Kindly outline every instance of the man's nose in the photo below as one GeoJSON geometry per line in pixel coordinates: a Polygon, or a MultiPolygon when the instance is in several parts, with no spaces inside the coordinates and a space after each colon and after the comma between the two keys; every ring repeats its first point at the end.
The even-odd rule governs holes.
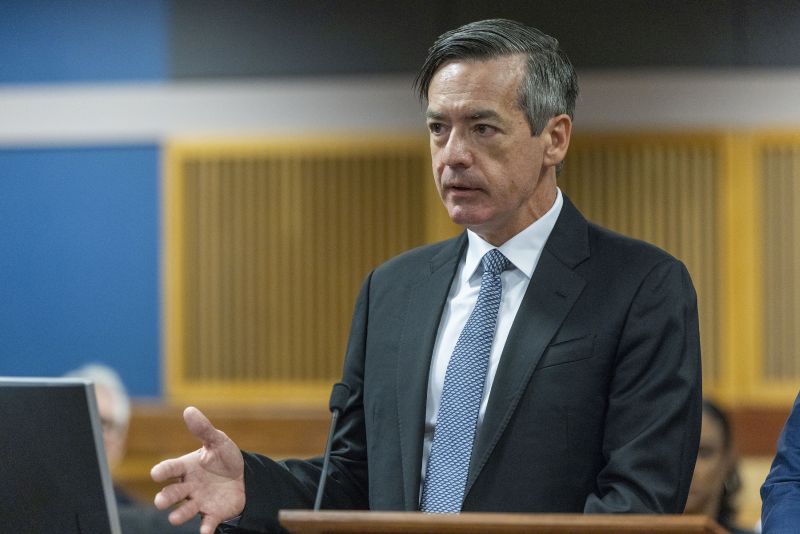
{"type": "Polygon", "coordinates": [[[472,151],[469,143],[465,136],[454,130],[449,137],[447,142],[443,149],[441,156],[441,162],[448,167],[468,167],[472,165],[472,151]]]}

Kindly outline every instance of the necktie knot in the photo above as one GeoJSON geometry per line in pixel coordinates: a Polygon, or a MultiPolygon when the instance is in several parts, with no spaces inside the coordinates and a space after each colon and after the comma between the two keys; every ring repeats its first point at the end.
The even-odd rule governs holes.
{"type": "Polygon", "coordinates": [[[511,262],[497,249],[492,249],[483,256],[482,261],[484,272],[488,272],[494,275],[498,275],[508,268],[511,262]]]}

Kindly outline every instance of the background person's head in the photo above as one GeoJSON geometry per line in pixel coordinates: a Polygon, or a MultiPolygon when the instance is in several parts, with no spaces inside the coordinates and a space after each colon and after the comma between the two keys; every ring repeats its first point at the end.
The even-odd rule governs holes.
{"type": "Polygon", "coordinates": [[[733,500],[741,485],[738,470],[736,453],[733,445],[730,425],[727,417],[723,411],[711,401],[704,399],[700,445],[694,473],[685,510],[686,514],[704,514],[714,519],[724,526],[729,526],[734,522],[735,511],[733,500]]]}
{"type": "Polygon", "coordinates": [[[130,417],[130,400],[126,390],[119,376],[114,370],[107,366],[99,364],[89,364],[69,372],[65,376],[91,380],[94,384],[99,414],[103,431],[104,444],[109,465],[113,469],[122,459],[125,453],[125,447],[130,417]]]}

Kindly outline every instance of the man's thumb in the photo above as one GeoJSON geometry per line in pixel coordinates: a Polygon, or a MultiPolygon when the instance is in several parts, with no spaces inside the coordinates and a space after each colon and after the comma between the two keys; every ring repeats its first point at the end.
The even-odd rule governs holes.
{"type": "Polygon", "coordinates": [[[197,438],[202,441],[204,445],[212,446],[220,442],[221,439],[224,439],[224,434],[216,429],[205,415],[201,411],[194,407],[190,406],[184,410],[183,415],[185,423],[189,431],[197,438]]]}

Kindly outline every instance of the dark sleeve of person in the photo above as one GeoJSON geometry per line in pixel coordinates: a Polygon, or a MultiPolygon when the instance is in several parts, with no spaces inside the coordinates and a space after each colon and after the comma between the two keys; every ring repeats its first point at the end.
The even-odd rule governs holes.
{"type": "Polygon", "coordinates": [[[684,265],[672,258],[660,262],[645,276],[631,303],[619,341],[616,364],[610,380],[602,453],[606,463],[596,478],[596,491],[586,499],[585,513],[681,513],[685,506],[698,449],[701,420],[701,369],[696,294],[684,265]]]}
{"type": "MultiPolygon", "coordinates": [[[[370,276],[364,284],[358,297],[352,322],[342,381],[350,387],[350,394],[344,411],[340,417],[333,443],[328,475],[321,508],[336,509],[368,509],[367,455],[363,407],[363,375],[367,326],[368,297],[370,281],[370,276]]],[[[283,532],[277,520],[277,514],[280,509],[304,508],[309,509],[313,507],[322,465],[322,459],[274,461],[266,457],[244,452],[246,505],[237,526],[241,531],[266,532],[283,532]]]]}
{"type": "Polygon", "coordinates": [[[761,489],[762,505],[762,533],[767,534],[787,534],[796,533],[800,527],[800,394],[798,394],[794,406],[780,437],[777,446],[777,453],[769,473],[761,489]]]}

